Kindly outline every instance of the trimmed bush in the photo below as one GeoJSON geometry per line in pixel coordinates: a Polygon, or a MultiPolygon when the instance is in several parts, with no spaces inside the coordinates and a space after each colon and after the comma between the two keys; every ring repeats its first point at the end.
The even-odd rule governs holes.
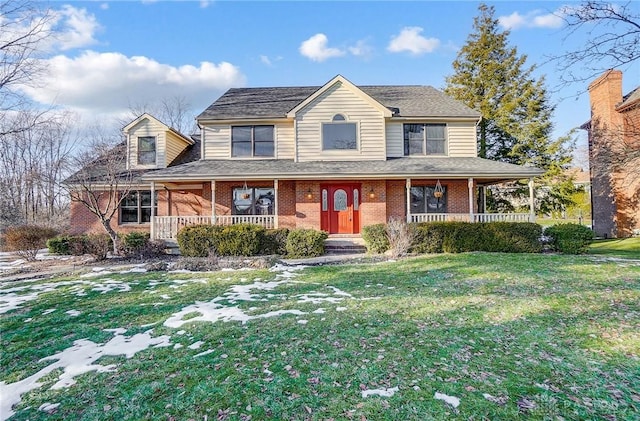
{"type": "Polygon", "coordinates": [[[256,255],[260,252],[263,241],[265,230],[262,226],[251,224],[226,225],[219,233],[215,233],[218,237],[216,241],[216,253],[220,256],[252,256],[256,255]]]}
{"type": "Polygon", "coordinates": [[[60,236],[49,239],[47,242],[47,246],[49,253],[61,255],[67,255],[71,254],[70,239],[72,238],[69,236],[60,236]]]}
{"type": "Polygon", "coordinates": [[[577,224],[567,223],[565,224],[559,224],[548,227],[545,231],[545,235],[549,237],[549,243],[552,249],[567,254],[577,254],[586,253],[589,245],[593,242],[594,234],[590,228],[577,224]]]}
{"type": "Polygon", "coordinates": [[[260,254],[267,255],[275,254],[282,255],[286,255],[286,244],[287,238],[289,234],[289,229],[285,228],[281,228],[277,229],[270,229],[265,231],[262,239],[262,243],[260,249],[260,254]]]}
{"type": "Polygon", "coordinates": [[[376,224],[363,227],[362,232],[362,236],[366,246],[369,253],[383,253],[389,250],[390,244],[386,232],[386,224],[376,224]]]}
{"type": "Polygon", "coordinates": [[[411,251],[417,253],[440,253],[444,252],[453,253],[476,251],[522,253],[533,253],[541,251],[540,239],[542,232],[540,225],[532,223],[519,223],[503,222],[481,223],[455,222],[434,222],[432,223],[421,223],[415,225],[415,240],[411,251]]]}
{"type": "Polygon", "coordinates": [[[212,225],[193,225],[181,229],[177,236],[177,240],[181,255],[185,257],[207,257],[211,252],[215,253],[217,244],[216,242],[217,238],[216,234],[224,227],[212,225]]]}
{"type": "Polygon", "coordinates": [[[131,232],[121,236],[122,249],[126,256],[132,257],[134,256],[141,259],[159,256],[163,254],[166,247],[165,241],[157,240],[150,240],[150,234],[142,232],[131,232]]]}
{"type": "Polygon", "coordinates": [[[7,228],[5,232],[5,243],[7,250],[14,251],[20,256],[28,260],[35,260],[38,250],[45,247],[47,240],[57,236],[57,231],[51,228],[33,225],[23,225],[14,227],[7,228]]]}
{"type": "Polygon", "coordinates": [[[92,255],[95,259],[100,261],[106,259],[108,254],[113,248],[112,241],[108,234],[92,234],[84,236],[83,246],[84,244],[84,253],[80,254],[88,254],[92,255]]]}
{"type": "Polygon", "coordinates": [[[325,241],[328,237],[327,232],[310,229],[296,229],[289,232],[286,244],[287,257],[294,258],[298,258],[315,257],[323,255],[325,251],[325,241]]]}

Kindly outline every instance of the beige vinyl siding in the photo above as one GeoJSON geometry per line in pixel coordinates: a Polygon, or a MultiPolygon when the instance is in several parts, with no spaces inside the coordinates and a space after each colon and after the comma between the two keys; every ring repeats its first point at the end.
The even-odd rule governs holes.
{"type": "Polygon", "coordinates": [[[341,83],[337,83],[296,113],[297,122],[296,126],[297,156],[298,161],[331,160],[384,160],[386,154],[385,149],[385,120],[382,112],[361,96],[341,83]],[[343,114],[349,123],[357,123],[358,150],[322,151],[322,123],[330,123],[335,114],[343,114]]]}
{"type": "MultiPolygon", "coordinates": [[[[205,126],[204,133],[205,159],[226,159],[231,158],[231,127],[237,125],[274,125],[275,153],[278,159],[294,159],[294,134],[293,121],[280,123],[253,121],[251,122],[239,122],[236,124],[225,124],[205,126]]],[[[260,157],[261,160],[267,157],[260,157]]]]}
{"type": "Polygon", "coordinates": [[[188,143],[184,141],[181,137],[170,131],[166,132],[166,161],[165,165],[167,166],[176,159],[178,155],[188,147],[188,143]]]}
{"type": "Polygon", "coordinates": [[[477,157],[476,136],[476,127],[474,122],[451,122],[447,124],[448,144],[449,156],[454,157],[477,157]]]}
{"type": "Polygon", "coordinates": [[[386,126],[387,157],[400,157],[404,156],[404,136],[403,125],[402,123],[388,122],[386,126]]]}
{"type": "Polygon", "coordinates": [[[161,123],[145,118],[129,130],[129,158],[130,168],[162,168],[166,167],[165,128],[161,123]],[[156,138],[156,165],[138,165],[138,137],[144,137],[147,136],[152,136],[156,138]]]}
{"type": "Polygon", "coordinates": [[[289,123],[277,124],[275,129],[276,143],[276,153],[278,159],[294,159],[295,155],[295,148],[294,127],[293,120],[289,123]]]}
{"type": "Polygon", "coordinates": [[[204,142],[204,159],[225,159],[230,158],[231,154],[230,149],[230,144],[231,132],[230,125],[224,124],[226,125],[217,125],[205,126],[203,131],[204,135],[203,144],[204,142]]]}

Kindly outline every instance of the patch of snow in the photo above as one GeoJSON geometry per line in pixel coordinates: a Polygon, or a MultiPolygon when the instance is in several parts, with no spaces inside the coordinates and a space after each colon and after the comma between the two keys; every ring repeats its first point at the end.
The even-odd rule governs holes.
{"type": "Polygon", "coordinates": [[[163,294],[159,296],[162,298],[165,299],[170,299],[170,296],[166,294],[163,294]]]}
{"type": "Polygon", "coordinates": [[[95,267],[93,272],[89,272],[80,276],[82,278],[90,278],[102,276],[105,276],[113,274],[113,272],[106,270],[102,270],[98,271],[95,267]]]}
{"type": "Polygon", "coordinates": [[[188,348],[193,350],[198,349],[205,343],[202,341],[198,341],[188,346],[188,348]]]}
{"type": "Polygon", "coordinates": [[[454,396],[450,396],[442,393],[436,392],[435,391],[434,398],[440,400],[441,400],[452,406],[453,408],[457,408],[460,404],[460,399],[454,396]]]}
{"type": "Polygon", "coordinates": [[[301,319],[296,322],[299,324],[306,325],[308,322],[308,320],[302,319],[301,319]]]}
{"type": "Polygon", "coordinates": [[[91,290],[94,291],[101,292],[101,294],[105,294],[112,291],[123,292],[127,292],[131,291],[131,286],[127,283],[122,282],[116,280],[108,279],[101,283],[94,283],[91,290]]]}
{"type": "Polygon", "coordinates": [[[25,323],[30,322],[34,319],[31,318],[28,318],[24,320],[25,323]]]}
{"type": "Polygon", "coordinates": [[[176,343],[173,348],[174,349],[179,349],[185,346],[179,343],[176,343]]]}
{"type": "Polygon", "coordinates": [[[150,332],[140,333],[127,338],[121,335],[122,329],[109,329],[116,334],[111,340],[103,344],[99,344],[86,339],[75,340],[73,346],[51,356],[43,358],[38,362],[49,361],[56,361],[41,369],[36,373],[26,378],[13,383],[0,382],[0,412],[2,419],[8,419],[14,414],[13,407],[20,402],[22,395],[42,386],[39,380],[58,369],[64,370],[51,389],[67,388],[75,384],[75,377],[91,371],[102,372],[110,372],[116,369],[115,365],[104,366],[94,363],[101,357],[107,355],[115,356],[124,355],[129,359],[138,352],[146,349],[152,346],[157,347],[170,346],[170,337],[165,335],[157,337],[151,337],[150,332]]]}
{"type": "Polygon", "coordinates": [[[52,309],[48,309],[43,312],[42,315],[47,315],[52,313],[57,310],[54,308],[50,308],[52,309]]]}
{"type": "Polygon", "coordinates": [[[336,287],[332,286],[327,286],[327,288],[331,289],[334,291],[334,295],[342,296],[352,298],[354,297],[350,294],[344,291],[343,291],[336,287]]]}
{"type": "Polygon", "coordinates": [[[327,311],[323,308],[319,308],[315,310],[311,313],[316,314],[323,314],[327,311]]]}
{"type": "Polygon", "coordinates": [[[38,410],[44,412],[46,412],[50,413],[55,411],[60,405],[60,403],[52,403],[46,402],[39,406],[38,410]]]}
{"type": "Polygon", "coordinates": [[[382,389],[368,389],[361,392],[362,396],[362,398],[366,398],[369,396],[373,396],[375,395],[385,397],[392,397],[395,393],[399,391],[399,387],[392,387],[394,388],[382,389]]]}
{"type": "Polygon", "coordinates": [[[35,292],[30,294],[18,295],[12,292],[5,295],[0,296],[0,315],[10,311],[18,309],[25,303],[34,300],[38,297],[39,293],[35,292]]]}
{"type": "Polygon", "coordinates": [[[336,310],[338,312],[342,312],[347,310],[347,307],[337,307],[336,310]]]}
{"type": "Polygon", "coordinates": [[[135,273],[145,273],[149,271],[145,268],[140,266],[138,266],[130,269],[121,271],[119,272],[120,274],[135,273]]]}
{"type": "Polygon", "coordinates": [[[195,304],[185,307],[180,312],[175,313],[164,322],[164,326],[178,328],[185,324],[198,321],[210,322],[214,323],[218,321],[230,322],[231,321],[238,321],[244,324],[251,320],[279,316],[284,314],[303,315],[308,313],[297,310],[279,310],[256,315],[248,315],[241,309],[237,307],[224,307],[214,302],[196,302],[195,304]],[[195,312],[200,314],[200,316],[183,319],[186,315],[195,312]]]}
{"type": "Polygon", "coordinates": [[[80,315],[81,313],[80,311],[76,310],[69,310],[64,313],[67,314],[73,317],[76,317],[80,315]]]}
{"type": "Polygon", "coordinates": [[[178,335],[183,335],[187,332],[184,330],[180,330],[175,333],[178,335]]]}
{"type": "Polygon", "coordinates": [[[208,350],[204,351],[195,355],[194,354],[194,358],[210,354],[214,352],[213,348],[208,350]]]}

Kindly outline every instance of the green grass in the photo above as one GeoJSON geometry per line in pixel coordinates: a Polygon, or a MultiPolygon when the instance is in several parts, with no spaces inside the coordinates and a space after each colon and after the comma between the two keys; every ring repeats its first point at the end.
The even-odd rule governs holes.
{"type": "Polygon", "coordinates": [[[596,240],[593,244],[590,245],[589,254],[607,255],[640,259],[640,237],[636,238],[600,240],[596,240]]]}
{"type": "MultiPolygon", "coordinates": [[[[152,337],[170,336],[171,347],[142,349],[129,359],[122,355],[104,356],[93,364],[114,365],[114,371],[85,373],[74,378],[77,383],[67,388],[51,389],[63,370],[56,370],[39,380],[43,386],[23,394],[13,419],[46,420],[87,419],[224,419],[243,420],[280,419],[459,420],[510,419],[636,419],[640,418],[640,266],[633,262],[605,261],[589,256],[529,255],[472,253],[420,257],[384,264],[312,267],[296,273],[294,278],[267,291],[252,290],[257,301],[218,301],[219,306],[240,308],[245,314],[257,315],[280,310],[298,310],[308,314],[252,319],[248,323],[192,321],[174,329],[162,323],[186,307],[224,295],[234,286],[274,280],[276,274],[265,271],[200,274],[117,274],[105,276],[113,281],[121,281],[121,291],[91,291],[97,284],[108,285],[102,278],[84,279],[87,283],[78,286],[76,276],[44,281],[55,285],[0,317],[0,381],[11,384],[32,375],[53,361],[38,361],[73,346],[74,341],[85,338],[102,345],[115,336],[103,329],[126,328],[125,338],[152,329],[152,337]],[[393,397],[361,397],[362,389],[400,388],[393,397]],[[458,409],[434,398],[435,391],[460,398],[458,409]],[[45,402],[60,404],[55,413],[48,414],[37,409],[45,402]],[[341,300],[316,304],[298,302],[304,297],[341,300]],[[187,348],[198,340],[204,343],[198,350],[187,348]],[[75,318],[64,312],[72,309],[82,312],[75,318]],[[209,350],[213,352],[195,358],[196,354],[209,350]]],[[[17,294],[28,294],[37,282],[4,285],[1,289],[24,286],[17,294]]],[[[199,311],[187,308],[183,320],[199,318],[199,311]]]]}

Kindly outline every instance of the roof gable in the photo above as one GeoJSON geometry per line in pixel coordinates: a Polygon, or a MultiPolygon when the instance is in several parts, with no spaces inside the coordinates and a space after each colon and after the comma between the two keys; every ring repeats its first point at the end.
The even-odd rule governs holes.
{"type": "Polygon", "coordinates": [[[385,117],[391,117],[392,115],[391,111],[382,104],[353,84],[341,75],[338,75],[328,82],[293,108],[287,113],[287,117],[292,118],[299,112],[311,104],[314,100],[333,87],[338,84],[345,87],[367,102],[375,108],[382,112],[385,117]]]}
{"type": "Polygon", "coordinates": [[[169,126],[150,114],[145,112],[141,115],[132,121],[123,128],[123,132],[126,133],[132,130],[133,128],[147,120],[151,121],[162,126],[165,131],[169,131],[173,133],[189,145],[193,145],[194,141],[190,138],[184,135],[178,131],[169,126]]]}

